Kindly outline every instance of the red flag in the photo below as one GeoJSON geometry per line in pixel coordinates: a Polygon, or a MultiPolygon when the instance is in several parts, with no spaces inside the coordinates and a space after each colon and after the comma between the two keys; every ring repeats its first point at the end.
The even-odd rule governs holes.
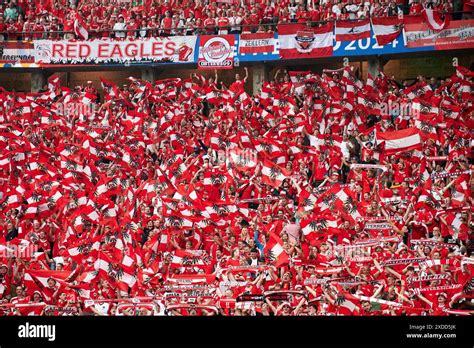
{"type": "Polygon", "coordinates": [[[318,234],[321,236],[335,232],[335,229],[337,232],[338,225],[336,217],[331,215],[322,216],[315,214],[302,219],[300,225],[302,229],[303,234],[307,240],[312,240],[318,238],[318,234]]]}

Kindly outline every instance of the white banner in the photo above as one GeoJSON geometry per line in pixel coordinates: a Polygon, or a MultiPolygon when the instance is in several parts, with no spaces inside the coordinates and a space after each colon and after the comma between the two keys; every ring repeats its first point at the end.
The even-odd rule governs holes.
{"type": "Polygon", "coordinates": [[[144,62],[156,62],[193,63],[197,37],[193,36],[179,36],[177,37],[162,37],[126,40],[105,39],[101,39],[86,41],[64,40],[53,41],[51,40],[40,40],[34,41],[35,59],[35,63],[54,64],[94,64],[107,63],[144,62]]]}
{"type": "Polygon", "coordinates": [[[351,169],[359,168],[364,169],[380,169],[385,172],[386,171],[388,170],[388,166],[384,165],[365,164],[361,163],[352,163],[350,166],[351,169]]]}
{"type": "Polygon", "coordinates": [[[388,223],[383,222],[381,223],[366,223],[364,228],[368,230],[385,230],[392,229],[392,226],[388,223]]]}

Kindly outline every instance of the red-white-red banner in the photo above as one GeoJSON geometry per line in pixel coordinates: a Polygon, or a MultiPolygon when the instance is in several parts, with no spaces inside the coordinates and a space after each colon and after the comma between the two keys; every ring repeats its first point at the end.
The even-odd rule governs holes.
{"type": "Polygon", "coordinates": [[[268,53],[272,53],[275,48],[275,41],[274,33],[258,33],[250,34],[244,33],[240,35],[239,50],[239,54],[249,54],[268,53]]]}
{"type": "Polygon", "coordinates": [[[235,35],[223,35],[219,36],[209,35],[204,35],[200,37],[200,44],[198,62],[198,69],[229,69],[233,68],[235,44],[235,35]]]}
{"type": "Polygon", "coordinates": [[[370,21],[367,19],[360,21],[340,21],[336,22],[335,29],[336,41],[349,41],[362,39],[369,38],[371,34],[370,27],[370,21]]]}
{"type": "Polygon", "coordinates": [[[302,24],[283,25],[278,26],[280,48],[280,56],[285,59],[304,58],[313,58],[331,56],[333,52],[333,23],[329,23],[325,25],[317,28],[308,27],[302,24]]]}
{"type": "Polygon", "coordinates": [[[384,148],[386,153],[393,153],[412,150],[421,148],[421,138],[420,133],[418,129],[413,127],[401,130],[388,132],[377,132],[377,141],[382,143],[384,143],[384,148]]]}
{"type": "Polygon", "coordinates": [[[402,30],[403,24],[403,20],[396,17],[382,17],[380,18],[372,18],[372,26],[376,40],[378,45],[382,46],[387,44],[391,42],[396,39],[402,30]]]}

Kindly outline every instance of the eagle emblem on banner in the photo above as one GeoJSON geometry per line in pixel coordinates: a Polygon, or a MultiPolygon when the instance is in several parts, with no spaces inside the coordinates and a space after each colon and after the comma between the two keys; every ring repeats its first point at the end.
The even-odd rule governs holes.
{"type": "Polygon", "coordinates": [[[312,49],[312,45],[315,39],[313,31],[297,31],[295,38],[295,39],[297,43],[297,49],[299,52],[306,53],[310,52],[312,49]]]}

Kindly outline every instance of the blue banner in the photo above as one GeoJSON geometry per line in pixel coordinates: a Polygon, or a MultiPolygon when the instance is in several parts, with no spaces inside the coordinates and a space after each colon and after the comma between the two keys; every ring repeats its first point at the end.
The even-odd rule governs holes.
{"type": "Polygon", "coordinates": [[[376,41],[373,31],[371,31],[371,38],[349,41],[345,41],[335,42],[333,49],[333,56],[343,57],[350,56],[357,56],[389,54],[410,53],[424,51],[433,51],[434,47],[426,46],[428,47],[412,48],[405,48],[403,32],[392,42],[383,46],[379,46],[376,41]]]}

